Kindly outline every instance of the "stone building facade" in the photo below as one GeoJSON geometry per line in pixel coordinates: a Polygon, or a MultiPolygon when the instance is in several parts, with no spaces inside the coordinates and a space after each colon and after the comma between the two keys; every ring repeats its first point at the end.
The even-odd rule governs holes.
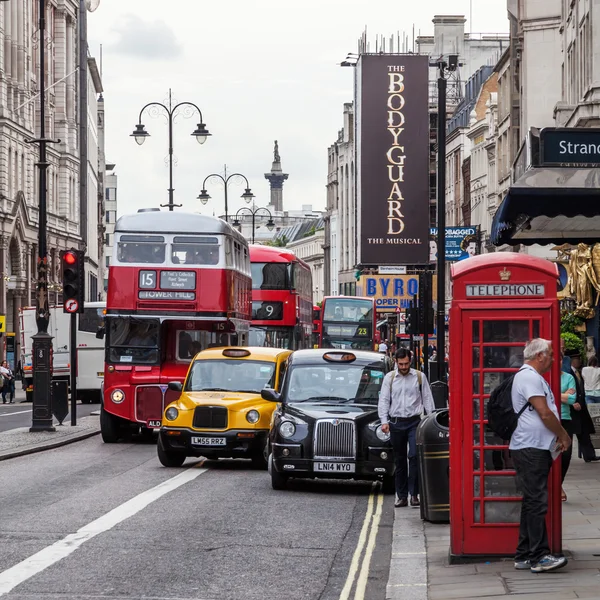
{"type": "MultiPolygon", "coordinates": [[[[51,304],[61,302],[60,285],[60,250],[82,246],[80,227],[77,66],[78,62],[78,21],[79,2],[75,0],[47,0],[47,37],[40,41],[38,33],[38,3],[25,0],[11,0],[0,4],[0,263],[2,270],[0,281],[0,313],[7,316],[6,332],[14,332],[20,345],[18,317],[21,306],[34,306],[36,297],[39,210],[38,189],[39,174],[36,165],[39,155],[39,145],[26,142],[39,136],[39,43],[46,44],[47,75],[46,80],[46,136],[61,142],[48,145],[47,196],[47,231],[49,298],[51,304]]],[[[95,201],[91,208],[96,213],[98,209],[95,201]]]]}

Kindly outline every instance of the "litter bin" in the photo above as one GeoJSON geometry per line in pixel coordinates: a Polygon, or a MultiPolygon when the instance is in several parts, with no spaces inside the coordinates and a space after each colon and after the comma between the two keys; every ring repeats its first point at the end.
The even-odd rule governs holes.
{"type": "Polygon", "coordinates": [[[421,518],[431,522],[448,523],[450,514],[449,499],[449,413],[448,409],[441,409],[429,415],[421,421],[417,430],[416,438],[419,474],[421,518]]]}

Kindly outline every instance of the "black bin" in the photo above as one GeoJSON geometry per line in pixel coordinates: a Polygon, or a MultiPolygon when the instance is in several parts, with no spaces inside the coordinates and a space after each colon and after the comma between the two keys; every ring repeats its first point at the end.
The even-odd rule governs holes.
{"type": "Polygon", "coordinates": [[[419,468],[419,475],[421,518],[431,522],[448,523],[450,515],[449,504],[449,413],[448,409],[441,409],[429,415],[420,422],[416,435],[417,453],[419,468]]]}

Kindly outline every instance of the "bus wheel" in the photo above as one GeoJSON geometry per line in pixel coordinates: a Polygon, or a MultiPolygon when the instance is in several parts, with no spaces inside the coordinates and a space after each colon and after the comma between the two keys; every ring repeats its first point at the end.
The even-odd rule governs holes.
{"type": "Polygon", "coordinates": [[[119,418],[105,411],[104,407],[102,405],[100,413],[100,417],[101,435],[104,443],[117,443],[119,440],[121,427],[119,418]]]}
{"type": "Polygon", "coordinates": [[[172,468],[177,467],[181,467],[185,461],[186,457],[185,453],[179,452],[168,451],[164,449],[160,435],[159,436],[157,445],[157,449],[158,457],[160,462],[163,466],[172,468]]]}

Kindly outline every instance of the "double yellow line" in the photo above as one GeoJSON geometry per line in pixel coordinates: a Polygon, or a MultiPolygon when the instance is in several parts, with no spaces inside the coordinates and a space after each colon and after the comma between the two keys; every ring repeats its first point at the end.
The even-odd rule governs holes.
{"type": "Polygon", "coordinates": [[[364,600],[365,596],[371,562],[381,518],[384,498],[380,484],[376,482],[372,484],[372,489],[368,501],[367,510],[360,533],[358,543],[351,562],[347,579],[338,600],[349,600],[354,583],[357,578],[353,600],[364,600]]]}

